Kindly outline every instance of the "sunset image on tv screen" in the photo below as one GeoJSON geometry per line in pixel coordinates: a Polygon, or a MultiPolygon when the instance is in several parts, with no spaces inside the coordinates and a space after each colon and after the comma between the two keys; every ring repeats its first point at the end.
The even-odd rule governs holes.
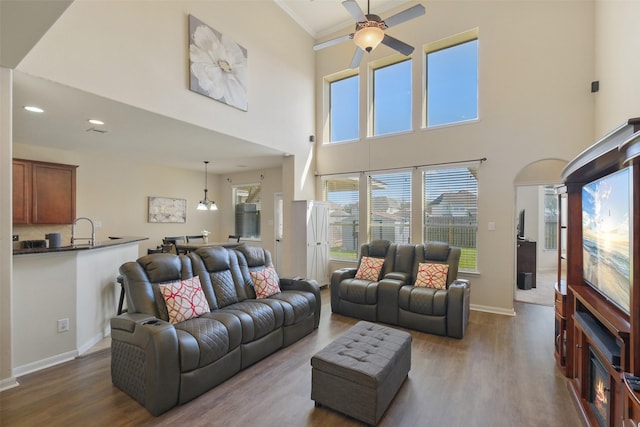
{"type": "Polygon", "coordinates": [[[630,172],[627,168],[583,186],[582,193],[583,249],[583,261],[584,279],[615,304],[628,313],[630,304],[630,221],[629,217],[630,207],[630,172]]]}

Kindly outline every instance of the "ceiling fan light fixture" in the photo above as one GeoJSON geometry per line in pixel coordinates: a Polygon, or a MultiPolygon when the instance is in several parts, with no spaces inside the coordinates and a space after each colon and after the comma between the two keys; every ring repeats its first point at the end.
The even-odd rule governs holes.
{"type": "Polygon", "coordinates": [[[365,51],[370,52],[378,46],[383,40],[385,35],[383,29],[376,22],[369,21],[365,25],[358,29],[354,35],[354,43],[361,49],[365,51]]]}

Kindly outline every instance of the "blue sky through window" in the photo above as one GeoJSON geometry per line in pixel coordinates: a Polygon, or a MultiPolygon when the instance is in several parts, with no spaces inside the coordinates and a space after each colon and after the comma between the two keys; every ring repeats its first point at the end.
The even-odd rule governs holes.
{"type": "Polygon", "coordinates": [[[379,68],[374,71],[374,135],[382,135],[411,130],[411,115],[412,109],[411,96],[412,92],[411,87],[412,84],[411,73],[412,60],[406,60],[401,62],[379,68]]]}
{"type": "Polygon", "coordinates": [[[477,99],[478,87],[478,39],[433,52],[427,54],[427,126],[435,126],[445,124],[477,119],[478,115],[478,103],[477,99]]]}
{"type": "Polygon", "coordinates": [[[335,142],[359,139],[359,76],[355,75],[338,81],[331,82],[330,87],[330,124],[331,142],[335,142]]]}

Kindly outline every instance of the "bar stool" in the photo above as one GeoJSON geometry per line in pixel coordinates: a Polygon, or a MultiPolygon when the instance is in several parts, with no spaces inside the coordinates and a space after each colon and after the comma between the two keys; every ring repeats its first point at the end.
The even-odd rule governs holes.
{"type": "Polygon", "coordinates": [[[125,296],[124,279],[123,275],[118,275],[117,280],[121,287],[121,289],[118,306],[117,313],[119,315],[128,311],[127,308],[123,309],[123,305],[125,296]]]}

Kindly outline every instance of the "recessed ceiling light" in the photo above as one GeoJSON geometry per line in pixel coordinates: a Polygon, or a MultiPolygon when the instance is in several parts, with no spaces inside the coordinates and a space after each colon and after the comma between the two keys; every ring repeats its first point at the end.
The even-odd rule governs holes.
{"type": "Polygon", "coordinates": [[[44,111],[43,109],[35,106],[27,106],[29,105],[23,107],[23,108],[28,111],[38,113],[43,113],[44,111]]]}
{"type": "Polygon", "coordinates": [[[89,119],[88,122],[92,124],[99,125],[104,125],[104,122],[100,120],[96,119],[89,119]]]}

